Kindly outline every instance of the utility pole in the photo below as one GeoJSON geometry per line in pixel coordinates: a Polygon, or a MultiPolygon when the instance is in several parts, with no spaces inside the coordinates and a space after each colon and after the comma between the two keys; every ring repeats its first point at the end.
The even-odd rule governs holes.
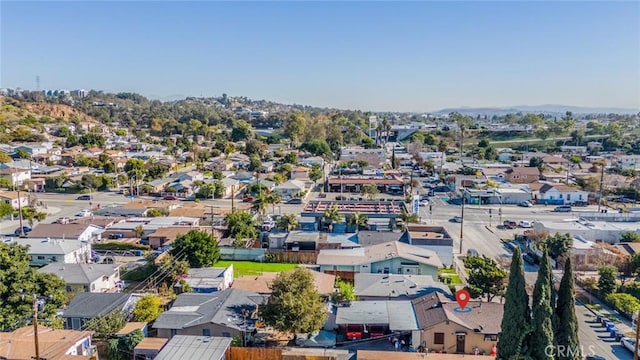
{"type": "Polygon", "coordinates": [[[33,295],[33,323],[34,331],[35,353],[35,360],[40,360],[39,342],[38,339],[38,301],[37,296],[33,295]]]}
{"type": "Polygon", "coordinates": [[[18,205],[19,225],[20,227],[19,234],[22,238],[25,234],[24,233],[23,223],[22,204],[20,193],[20,189],[17,183],[15,176],[16,171],[15,164],[14,162],[13,167],[14,165],[14,171],[13,169],[14,174],[14,178],[13,181],[15,189],[16,187],[17,193],[18,205]]]}
{"type": "Polygon", "coordinates": [[[462,199],[461,212],[460,231],[460,254],[464,253],[463,252],[463,230],[464,216],[465,200],[464,195],[463,193],[462,199]]]}
{"type": "Polygon", "coordinates": [[[231,188],[231,210],[233,214],[235,208],[234,207],[235,189],[235,185],[232,185],[231,188]]]}
{"type": "Polygon", "coordinates": [[[601,163],[601,173],[600,184],[599,195],[598,208],[598,212],[600,212],[603,198],[603,188],[604,172],[604,168],[606,164],[605,160],[604,159],[601,163]]]}

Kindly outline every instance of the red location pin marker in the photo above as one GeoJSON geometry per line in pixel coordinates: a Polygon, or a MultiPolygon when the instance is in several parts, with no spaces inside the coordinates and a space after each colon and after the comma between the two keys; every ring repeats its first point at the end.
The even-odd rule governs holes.
{"type": "Polygon", "coordinates": [[[459,305],[461,310],[464,310],[466,306],[470,300],[470,293],[465,289],[461,289],[456,292],[455,295],[456,300],[459,305]]]}

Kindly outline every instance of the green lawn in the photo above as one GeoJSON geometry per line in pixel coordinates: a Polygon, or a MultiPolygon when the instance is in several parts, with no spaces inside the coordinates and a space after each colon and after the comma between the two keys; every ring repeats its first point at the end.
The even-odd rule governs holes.
{"type": "Polygon", "coordinates": [[[219,261],[213,266],[218,267],[226,267],[233,264],[234,272],[234,277],[237,277],[245,275],[259,275],[263,272],[279,272],[291,270],[297,267],[299,264],[279,263],[265,263],[246,261],[219,261]]]}
{"type": "Polygon", "coordinates": [[[459,277],[454,269],[440,269],[438,272],[438,276],[441,278],[451,278],[451,284],[454,285],[458,284],[462,284],[460,277],[459,277]]]}

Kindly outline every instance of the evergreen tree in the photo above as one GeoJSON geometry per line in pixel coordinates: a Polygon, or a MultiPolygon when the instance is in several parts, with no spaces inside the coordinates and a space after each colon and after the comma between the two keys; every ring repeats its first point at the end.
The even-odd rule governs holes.
{"type": "Polygon", "coordinates": [[[557,349],[567,349],[562,353],[558,353],[557,359],[561,360],[572,360],[582,358],[577,349],[579,348],[578,331],[578,326],[575,311],[574,282],[571,261],[571,257],[568,257],[565,264],[564,273],[559,287],[557,305],[555,312],[556,317],[555,330],[555,338],[557,349]]]}
{"type": "Polygon", "coordinates": [[[534,359],[541,360],[553,359],[553,357],[548,349],[552,348],[554,344],[553,322],[552,324],[553,310],[550,300],[552,296],[552,283],[551,268],[548,254],[546,251],[541,261],[533,294],[533,304],[532,315],[533,331],[531,339],[531,354],[534,359]]]}
{"type": "Polygon", "coordinates": [[[524,270],[521,250],[517,247],[513,255],[510,269],[509,280],[505,296],[504,312],[501,327],[501,331],[497,345],[497,360],[507,360],[524,358],[528,357],[529,350],[528,341],[531,330],[531,320],[529,304],[529,298],[525,287],[524,270]]]}

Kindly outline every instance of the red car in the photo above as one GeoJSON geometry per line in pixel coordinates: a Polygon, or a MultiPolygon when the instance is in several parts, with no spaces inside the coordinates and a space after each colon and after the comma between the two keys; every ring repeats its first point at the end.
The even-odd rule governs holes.
{"type": "Polygon", "coordinates": [[[178,198],[174,195],[167,195],[162,199],[167,200],[178,200],[178,198]]]}
{"type": "Polygon", "coordinates": [[[254,198],[250,196],[247,196],[243,198],[243,202],[249,203],[247,202],[253,202],[254,198]]]}

